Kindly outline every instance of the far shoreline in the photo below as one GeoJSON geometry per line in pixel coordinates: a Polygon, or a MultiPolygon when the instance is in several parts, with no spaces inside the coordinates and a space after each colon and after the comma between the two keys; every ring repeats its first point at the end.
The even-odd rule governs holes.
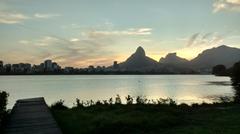
{"type": "MultiPolygon", "coordinates": [[[[217,75],[209,74],[0,74],[0,76],[62,76],[60,75],[65,76],[66,76],[70,75],[68,76],[75,75],[83,75],[81,76],[86,75],[90,75],[88,76],[95,75],[211,75],[215,76],[217,75]]],[[[229,77],[227,76],[216,76],[219,77],[229,77]]]]}

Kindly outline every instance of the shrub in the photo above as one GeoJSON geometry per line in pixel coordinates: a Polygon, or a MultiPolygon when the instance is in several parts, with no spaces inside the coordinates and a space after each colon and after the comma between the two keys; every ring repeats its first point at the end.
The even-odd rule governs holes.
{"type": "Polygon", "coordinates": [[[174,100],[170,98],[166,98],[166,99],[161,98],[157,100],[157,104],[162,105],[169,105],[173,106],[177,105],[175,101],[174,100]]]}
{"type": "Polygon", "coordinates": [[[220,96],[219,98],[219,102],[222,103],[228,103],[232,101],[232,98],[228,96],[220,96]]]}
{"type": "Polygon", "coordinates": [[[95,105],[102,105],[102,102],[99,100],[98,100],[95,105]]]}
{"type": "Polygon", "coordinates": [[[167,101],[167,99],[160,98],[157,100],[157,104],[167,104],[168,99],[167,101]]]}
{"type": "Polygon", "coordinates": [[[84,103],[85,102],[81,102],[83,103],[83,106],[91,106],[95,105],[95,102],[91,99],[92,100],[88,100],[84,103]]]}
{"type": "Polygon", "coordinates": [[[125,96],[126,100],[126,103],[129,104],[133,104],[133,96],[132,98],[129,94],[126,98],[125,96]]]}
{"type": "Polygon", "coordinates": [[[5,126],[5,122],[8,115],[7,109],[6,105],[7,107],[7,103],[9,94],[8,93],[4,91],[0,91],[0,131],[1,129],[2,131],[1,126],[2,128],[4,124],[5,126]]]}
{"type": "Polygon", "coordinates": [[[176,106],[176,104],[177,106],[176,101],[172,100],[174,99],[168,98],[169,102],[169,105],[172,106],[176,106]]]}
{"type": "Polygon", "coordinates": [[[235,86],[240,84],[240,62],[236,62],[238,63],[235,63],[232,69],[231,80],[232,80],[232,84],[235,85],[235,86]]]}
{"type": "Polygon", "coordinates": [[[103,104],[105,105],[108,105],[108,100],[103,100],[103,104]]]}
{"type": "Polygon", "coordinates": [[[0,110],[1,112],[6,111],[7,101],[7,99],[9,95],[8,93],[4,91],[0,91],[0,110]]]}
{"type": "Polygon", "coordinates": [[[110,98],[108,101],[108,102],[111,106],[113,103],[113,98],[110,98]]]}
{"type": "Polygon", "coordinates": [[[122,104],[122,102],[120,97],[121,96],[117,94],[116,98],[115,99],[115,104],[122,104]]]}
{"type": "Polygon", "coordinates": [[[189,108],[189,104],[188,106],[186,103],[182,103],[177,106],[180,108],[189,108]]]}
{"type": "Polygon", "coordinates": [[[190,106],[194,107],[198,107],[201,106],[197,103],[194,103],[190,106]]]}
{"type": "Polygon", "coordinates": [[[80,99],[76,98],[76,107],[79,108],[83,108],[84,107],[83,100],[81,103],[80,99]]]}
{"type": "Polygon", "coordinates": [[[60,110],[68,109],[68,107],[64,105],[64,100],[61,99],[50,106],[52,107],[50,108],[60,110]]]}
{"type": "Polygon", "coordinates": [[[146,104],[148,101],[148,99],[144,96],[137,96],[136,100],[136,104],[146,104]]]}

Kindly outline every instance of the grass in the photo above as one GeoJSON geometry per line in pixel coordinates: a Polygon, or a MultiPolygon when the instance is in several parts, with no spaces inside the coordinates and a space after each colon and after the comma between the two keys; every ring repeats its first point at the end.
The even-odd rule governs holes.
{"type": "Polygon", "coordinates": [[[240,134],[240,104],[228,103],[219,103],[217,104],[209,104],[195,105],[191,107],[186,105],[175,105],[159,104],[155,105],[151,104],[111,105],[95,105],[87,107],[83,107],[67,109],[52,109],[53,114],[60,127],[65,134],[97,134],[101,133],[106,134],[171,134],[240,134]]]}

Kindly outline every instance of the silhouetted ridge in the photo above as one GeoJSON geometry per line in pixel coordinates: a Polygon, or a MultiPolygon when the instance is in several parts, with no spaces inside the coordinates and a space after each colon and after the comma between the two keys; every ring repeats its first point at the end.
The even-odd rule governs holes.
{"type": "Polygon", "coordinates": [[[161,63],[172,64],[177,64],[184,63],[188,62],[188,60],[177,56],[177,53],[168,53],[166,57],[164,58],[162,57],[159,62],[161,63]]]}
{"type": "Polygon", "coordinates": [[[207,68],[211,69],[214,66],[220,64],[222,64],[228,67],[230,67],[236,62],[240,60],[240,49],[232,47],[229,47],[225,45],[221,45],[221,46],[210,49],[205,50],[201,53],[195,58],[192,60],[191,61],[191,65],[195,68],[207,68]]]}
{"type": "Polygon", "coordinates": [[[134,54],[135,54],[135,55],[140,57],[140,56],[144,57],[145,55],[146,57],[144,49],[140,46],[139,46],[134,54]]]}
{"type": "Polygon", "coordinates": [[[154,60],[146,56],[144,49],[140,46],[139,46],[134,54],[133,54],[124,62],[120,64],[120,68],[124,70],[129,70],[142,71],[147,70],[151,68],[153,68],[157,65],[157,61],[154,60]]]}

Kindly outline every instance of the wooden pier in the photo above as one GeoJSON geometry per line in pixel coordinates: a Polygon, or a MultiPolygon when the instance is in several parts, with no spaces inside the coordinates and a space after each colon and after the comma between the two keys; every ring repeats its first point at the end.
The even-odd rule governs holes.
{"type": "Polygon", "coordinates": [[[10,119],[8,124],[6,128],[6,134],[62,134],[62,133],[56,122],[53,117],[43,97],[39,98],[35,98],[18,100],[12,110],[10,119]]]}

